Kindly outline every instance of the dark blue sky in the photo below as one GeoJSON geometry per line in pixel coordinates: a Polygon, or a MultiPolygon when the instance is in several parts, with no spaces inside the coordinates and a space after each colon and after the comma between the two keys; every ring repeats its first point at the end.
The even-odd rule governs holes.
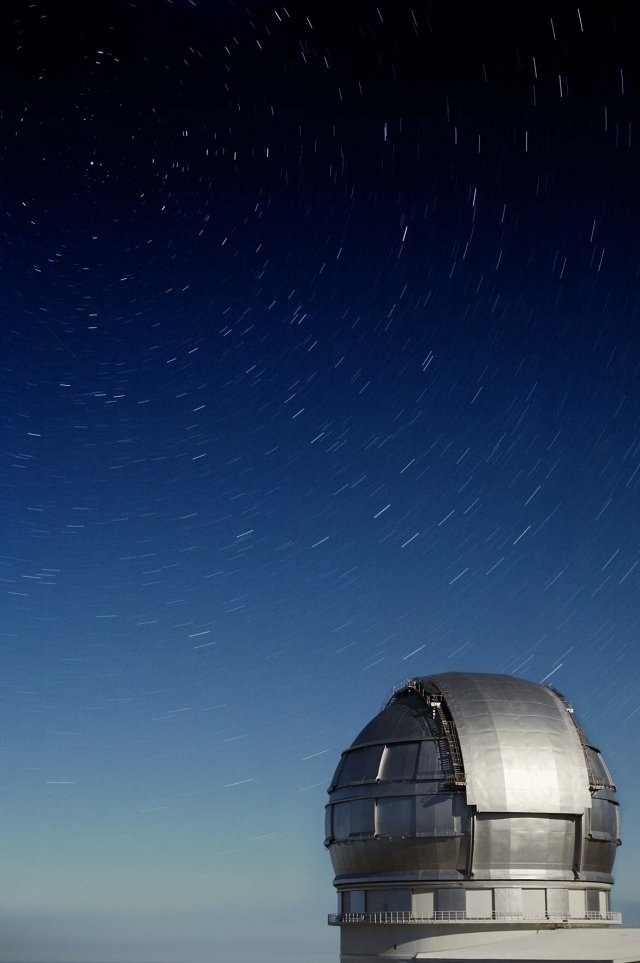
{"type": "Polygon", "coordinates": [[[640,363],[636,24],[627,8],[467,8],[467,4],[335,3],[99,2],[12,4],[2,8],[1,99],[2,519],[0,637],[3,648],[3,901],[0,958],[9,960],[244,960],[258,938],[270,959],[334,960],[337,936],[324,925],[335,901],[323,839],[324,793],[340,753],[403,677],[457,669],[509,672],[552,682],[569,696],[619,781],[624,834],[615,893],[634,923],[638,770],[640,363]],[[235,943],[248,907],[256,930],[235,943]]]}

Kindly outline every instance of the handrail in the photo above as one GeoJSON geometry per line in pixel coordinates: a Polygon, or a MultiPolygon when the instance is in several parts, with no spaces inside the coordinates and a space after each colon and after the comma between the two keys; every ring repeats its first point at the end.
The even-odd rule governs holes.
{"type": "Polygon", "coordinates": [[[397,912],[329,914],[327,922],[331,925],[338,925],[356,923],[388,924],[441,923],[516,923],[520,924],[545,923],[562,924],[568,926],[602,922],[618,924],[622,923],[622,914],[618,912],[607,912],[587,911],[583,916],[572,916],[560,914],[505,914],[495,911],[484,916],[474,916],[462,911],[434,911],[429,914],[417,914],[397,911],[397,912]]]}
{"type": "Polygon", "coordinates": [[[451,772],[449,781],[453,789],[463,789],[466,784],[466,777],[460,744],[455,723],[445,715],[443,707],[444,698],[440,692],[429,692],[418,678],[410,678],[394,686],[390,696],[385,704],[385,708],[391,705],[404,693],[411,691],[416,693],[432,710],[437,718],[447,746],[451,772]]]}

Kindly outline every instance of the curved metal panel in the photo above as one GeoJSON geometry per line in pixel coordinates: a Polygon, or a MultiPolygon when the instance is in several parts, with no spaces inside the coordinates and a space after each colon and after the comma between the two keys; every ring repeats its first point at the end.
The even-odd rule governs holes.
{"type": "Polygon", "coordinates": [[[337,841],[374,835],[374,801],[370,799],[357,799],[347,802],[336,803],[333,809],[333,836],[337,841]]]}
{"type": "Polygon", "coordinates": [[[618,807],[616,803],[600,796],[593,796],[588,833],[593,839],[617,842],[619,837],[618,816],[618,807]]]}
{"type": "Polygon", "coordinates": [[[476,820],[474,854],[474,879],[559,879],[574,880],[573,870],[576,838],[576,823],[573,817],[523,816],[512,816],[488,814],[479,814],[476,820]]]}
{"type": "Polygon", "coordinates": [[[355,749],[347,752],[343,755],[342,762],[336,775],[334,784],[336,788],[356,784],[361,784],[368,781],[375,781],[377,777],[384,746],[379,745],[355,749]]]}
{"type": "Polygon", "coordinates": [[[427,688],[433,683],[439,689],[454,720],[461,749],[466,779],[467,801],[481,812],[582,814],[591,803],[585,757],[578,733],[569,713],[555,693],[540,685],[508,676],[458,673],[449,673],[422,680],[427,688]]]}
{"type": "Polygon", "coordinates": [[[468,833],[470,822],[468,810],[461,796],[449,793],[437,795],[421,795],[416,798],[416,832],[418,836],[444,837],[461,835],[463,831],[468,833]]]}
{"type": "Polygon", "coordinates": [[[383,755],[380,776],[382,781],[409,780],[415,780],[420,742],[398,743],[386,747],[383,755]]]}
{"type": "Polygon", "coordinates": [[[598,749],[589,745],[585,745],[585,752],[591,772],[595,787],[616,790],[610,773],[603,758],[598,749]]]}
{"type": "Polygon", "coordinates": [[[335,884],[341,884],[352,880],[383,882],[388,879],[417,881],[438,880],[464,881],[468,859],[469,835],[443,838],[419,838],[403,837],[364,839],[352,839],[347,842],[335,843],[330,847],[330,855],[336,877],[335,884]]]}
{"type": "Polygon", "coordinates": [[[421,743],[418,762],[417,779],[422,779],[437,780],[442,779],[445,775],[445,771],[443,765],[440,744],[435,740],[426,740],[421,743]]]}
{"type": "Polygon", "coordinates": [[[408,705],[402,706],[394,706],[384,710],[374,717],[362,730],[353,742],[351,748],[370,743],[389,743],[397,741],[407,741],[424,738],[426,734],[424,725],[419,714],[408,705]]]}
{"type": "Polygon", "coordinates": [[[376,834],[380,836],[398,837],[415,835],[415,798],[410,796],[390,797],[378,799],[376,807],[376,834]]]}

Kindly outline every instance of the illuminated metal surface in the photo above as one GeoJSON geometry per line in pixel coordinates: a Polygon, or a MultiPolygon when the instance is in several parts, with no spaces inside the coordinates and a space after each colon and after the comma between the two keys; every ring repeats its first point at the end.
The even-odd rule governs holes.
{"type": "MultiPolygon", "coordinates": [[[[376,887],[410,887],[415,883],[432,883],[436,911],[457,911],[450,882],[463,884],[455,899],[464,899],[464,880],[483,887],[495,910],[522,915],[524,905],[530,913],[563,914],[570,899],[588,900],[578,915],[587,920],[586,912],[608,912],[608,907],[593,905],[612,884],[611,872],[620,833],[615,788],[603,759],[579,729],[566,699],[548,687],[502,675],[448,673],[409,680],[397,687],[383,710],[366,726],[342,756],[329,790],[325,837],[340,890],[374,906],[376,887]]],[[[470,893],[467,908],[478,897],[470,893]]]]}
{"type": "Polygon", "coordinates": [[[557,695],[549,688],[509,676],[451,673],[422,681],[435,684],[442,693],[454,719],[462,753],[467,789],[467,804],[476,806],[478,812],[580,814],[591,805],[589,782],[583,749],[571,716],[557,695]]]}

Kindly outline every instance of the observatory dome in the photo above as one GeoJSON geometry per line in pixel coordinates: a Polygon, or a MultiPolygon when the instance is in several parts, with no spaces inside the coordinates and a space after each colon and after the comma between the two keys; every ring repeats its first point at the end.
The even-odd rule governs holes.
{"type": "Polygon", "coordinates": [[[443,919],[447,913],[475,919],[613,921],[609,903],[614,856],[620,841],[618,808],[613,781],[602,756],[580,728],[567,698],[548,686],[505,675],[448,673],[411,679],[397,686],[383,709],[364,728],[342,756],[328,791],[325,842],[332,860],[340,910],[332,922],[341,923],[351,914],[410,913],[413,918],[443,919]]]}

